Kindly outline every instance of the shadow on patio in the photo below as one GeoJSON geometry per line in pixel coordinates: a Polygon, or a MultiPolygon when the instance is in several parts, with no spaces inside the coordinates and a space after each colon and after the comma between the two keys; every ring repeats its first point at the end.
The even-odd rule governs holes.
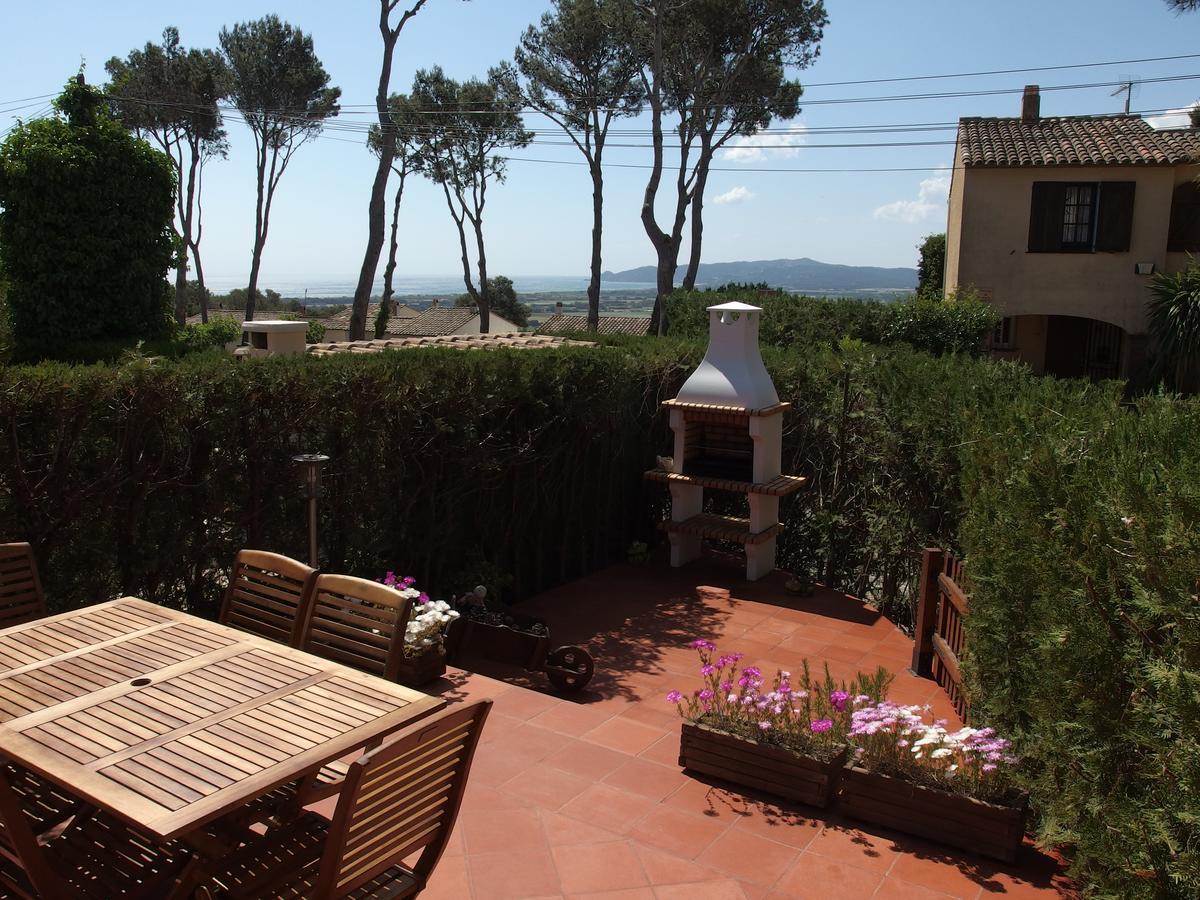
{"type": "Polygon", "coordinates": [[[741,651],[765,670],[798,668],[805,657],[817,671],[825,662],[839,680],[881,664],[897,675],[890,695],[902,703],[931,703],[936,715],[955,720],[950,704],[933,682],[907,674],[912,641],[880,615],[856,599],[821,589],[805,599],[786,594],[781,573],[750,585],[728,561],[707,559],[686,568],[619,565],[533,598],[520,609],[550,622],[552,646],[578,643],[595,655],[596,677],[576,696],[554,696],[544,675],[477,660],[463,661],[472,672],[452,670],[439,687],[448,700],[495,697],[455,837],[431,888],[432,896],[490,898],[564,897],[687,898],[797,897],[908,898],[1058,896],[1070,889],[1055,860],[1027,845],[1016,866],[1007,867],[901,835],[682,773],[678,765],[679,719],[664,695],[671,689],[691,690],[698,682],[697,657],[688,642],[704,636],[726,651],[741,651]]]}

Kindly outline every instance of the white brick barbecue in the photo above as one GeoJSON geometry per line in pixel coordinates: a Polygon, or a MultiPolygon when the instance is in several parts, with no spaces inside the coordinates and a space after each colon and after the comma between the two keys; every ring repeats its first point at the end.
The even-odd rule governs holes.
{"type": "Polygon", "coordinates": [[[781,402],[759,353],[758,335],[762,309],[748,304],[733,302],[709,307],[710,342],[704,359],[684,384],[676,398],[665,402],[674,436],[674,453],[669,471],[662,466],[645,474],[648,479],[668,483],[673,504],[670,519],[661,525],[669,534],[672,567],[681,566],[700,556],[702,540],[706,537],[744,545],[748,580],[758,580],[775,568],[776,536],[782,527],[779,521],[779,498],[798,489],[806,479],[781,474],[782,415],[791,405],[781,402]],[[746,494],[749,508],[748,519],[704,513],[704,489],[746,494]]]}

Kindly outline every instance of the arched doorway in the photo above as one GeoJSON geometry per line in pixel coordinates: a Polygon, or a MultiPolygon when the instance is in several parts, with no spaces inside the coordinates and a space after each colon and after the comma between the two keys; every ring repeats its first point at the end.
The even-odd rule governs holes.
{"type": "Polygon", "coordinates": [[[1093,319],[1071,316],[1047,315],[1044,372],[1062,377],[1086,377],[1096,380],[1120,377],[1125,334],[1122,329],[1109,323],[1093,319]]]}

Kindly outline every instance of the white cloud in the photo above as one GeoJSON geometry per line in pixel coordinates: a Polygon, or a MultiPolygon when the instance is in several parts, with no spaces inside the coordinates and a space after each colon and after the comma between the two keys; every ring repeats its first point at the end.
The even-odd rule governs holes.
{"type": "Polygon", "coordinates": [[[788,126],[788,131],[784,133],[765,131],[749,136],[739,136],[722,151],[724,160],[730,162],[749,162],[798,156],[799,147],[805,143],[804,129],[802,125],[788,126]]]}
{"type": "Polygon", "coordinates": [[[917,198],[913,200],[900,200],[877,207],[874,211],[874,217],[878,219],[895,219],[910,224],[920,222],[936,212],[944,211],[950,187],[950,175],[935,175],[920,181],[917,198]]]}
{"type": "Polygon", "coordinates": [[[1183,128],[1188,127],[1190,123],[1189,114],[1190,110],[1200,105],[1199,99],[1188,106],[1169,110],[1163,114],[1155,116],[1147,116],[1144,120],[1155,129],[1173,128],[1183,128]]]}
{"type": "Polygon", "coordinates": [[[728,191],[714,198],[714,202],[718,204],[730,204],[743,202],[754,198],[756,195],[744,186],[735,186],[728,191]]]}

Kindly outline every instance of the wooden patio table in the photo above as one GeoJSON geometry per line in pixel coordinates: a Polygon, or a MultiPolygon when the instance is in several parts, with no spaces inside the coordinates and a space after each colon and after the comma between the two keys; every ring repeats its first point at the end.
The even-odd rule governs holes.
{"type": "Polygon", "coordinates": [[[128,597],[0,630],[0,753],[167,843],[285,783],[295,780],[444,706],[444,701],[280,644],[135,598],[128,597]]]}

